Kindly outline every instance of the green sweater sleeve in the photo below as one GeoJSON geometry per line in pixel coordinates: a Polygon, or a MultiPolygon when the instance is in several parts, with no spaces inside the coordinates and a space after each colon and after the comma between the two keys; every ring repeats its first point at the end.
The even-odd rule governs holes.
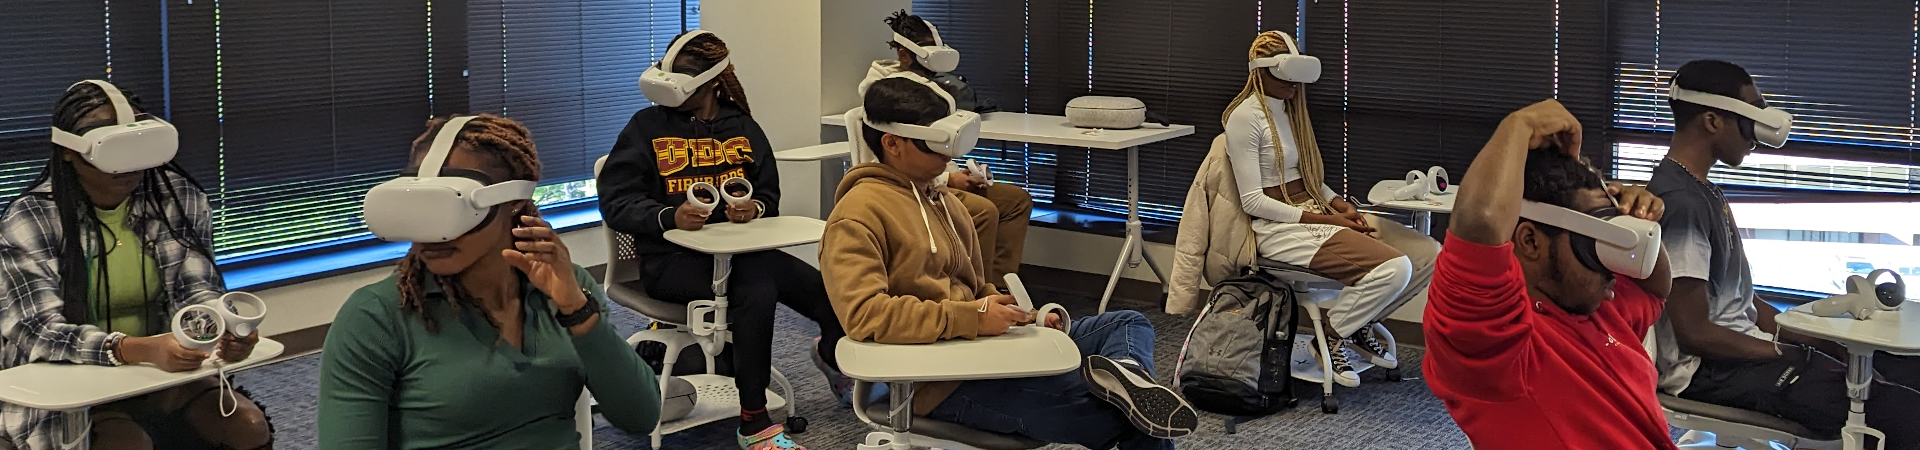
{"type": "Polygon", "coordinates": [[[323,345],[318,420],[319,449],[384,449],[389,447],[390,425],[388,413],[391,396],[395,389],[397,370],[403,357],[393,313],[377,307],[382,302],[378,295],[364,288],[352,295],[334,319],[323,345]]]}
{"type": "MultiPolygon", "coordinates": [[[[657,376],[617,334],[608,318],[603,313],[596,325],[586,334],[573,338],[572,342],[582,362],[585,371],[587,387],[598,401],[601,413],[613,426],[635,435],[651,434],[658,421],[661,395],[657,376]]],[[[601,302],[603,312],[607,304],[604,290],[582,269],[577,269],[579,278],[593,294],[591,301],[601,302]]]]}

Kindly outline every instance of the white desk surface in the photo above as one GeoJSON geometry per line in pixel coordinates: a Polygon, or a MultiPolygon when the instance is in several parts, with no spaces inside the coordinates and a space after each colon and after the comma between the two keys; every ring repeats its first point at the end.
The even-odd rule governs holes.
{"type": "Polygon", "coordinates": [[[1374,198],[1391,198],[1391,191],[1405,185],[1405,180],[1385,180],[1378,183],[1369,191],[1367,201],[1378,207],[1421,212],[1432,212],[1447,213],[1451,212],[1458,191],[1459,185],[1448,186],[1445,194],[1431,196],[1427,201],[1416,201],[1410,200],[1377,202],[1374,198]]]}
{"type": "MultiPolygon", "coordinates": [[[[176,386],[202,378],[216,375],[216,368],[210,364],[196,371],[169,373],[151,365],[104,366],[51,363],[32,363],[0,371],[0,401],[37,409],[60,411],[80,409],[140,395],[176,386]]],[[[229,371],[250,367],[279,356],[284,350],[282,343],[262,337],[250,357],[240,362],[226,365],[229,371]]]]}
{"type": "Polygon", "coordinates": [[[1007,334],[970,340],[949,340],[923,345],[891,345],[855,341],[843,338],[837,347],[836,355],[844,374],[852,378],[873,382],[915,381],[920,382],[1015,378],[1052,375],[1078,369],[1082,358],[1075,343],[1062,331],[1038,326],[1014,326],[1007,334]]]}
{"type": "MultiPolygon", "coordinates": [[[[1148,124],[1139,128],[1122,130],[1101,130],[1078,128],[1069,125],[1066,118],[1062,116],[1008,112],[986,113],[982,118],[981,139],[1035,143],[1112,150],[1120,150],[1190,135],[1194,133],[1194,127],[1187,125],[1170,125],[1163,128],[1157,124],[1148,124]]],[[[821,118],[822,125],[845,126],[844,115],[828,115],[821,118]]]]}
{"type": "Polygon", "coordinates": [[[845,157],[851,154],[851,142],[835,142],[805,147],[776,151],[775,155],[776,161],[813,161],[845,157]]]}
{"type": "Polygon", "coordinates": [[[711,254],[739,254],[819,242],[824,232],[824,220],[799,216],[778,216],[757,219],[741,224],[728,222],[706,225],[699,231],[671,230],[664,233],[664,238],[674,243],[696,251],[711,254]]]}
{"type": "Polygon", "coordinates": [[[1843,343],[1860,342],[1891,353],[1912,355],[1920,353],[1920,302],[1910,301],[1902,306],[1900,310],[1891,312],[1884,311],[1876,313],[1868,320],[1854,320],[1851,316],[1833,317],[1821,317],[1791,309],[1776,316],[1776,321],[1780,326],[1799,333],[1843,343]]]}

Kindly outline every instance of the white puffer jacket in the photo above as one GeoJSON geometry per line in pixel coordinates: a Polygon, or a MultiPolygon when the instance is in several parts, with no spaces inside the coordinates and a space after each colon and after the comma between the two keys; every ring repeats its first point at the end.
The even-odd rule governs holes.
{"type": "Polygon", "coordinates": [[[1166,313],[1183,315],[1197,312],[1206,304],[1200,294],[1214,283],[1237,274],[1239,270],[1252,264],[1256,251],[1250,216],[1242,209],[1235,185],[1231,166],[1225,153],[1225,139],[1223,135],[1215,138],[1195,177],[1184,202],[1183,214],[1178,226],[1168,299],[1165,306],[1166,313]]]}

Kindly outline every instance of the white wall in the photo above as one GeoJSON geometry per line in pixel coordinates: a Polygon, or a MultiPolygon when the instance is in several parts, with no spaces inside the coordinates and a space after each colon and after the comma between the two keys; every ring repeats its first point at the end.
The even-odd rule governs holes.
{"type": "Polygon", "coordinates": [[[857,102],[855,87],[872,61],[894,55],[884,43],[892,34],[882,21],[892,11],[909,8],[910,0],[797,0],[763,1],[726,0],[702,2],[702,27],[719,35],[728,44],[734,65],[749,98],[755,120],[763,127],[775,149],[788,149],[820,144],[819,115],[850,110],[857,102]]]}

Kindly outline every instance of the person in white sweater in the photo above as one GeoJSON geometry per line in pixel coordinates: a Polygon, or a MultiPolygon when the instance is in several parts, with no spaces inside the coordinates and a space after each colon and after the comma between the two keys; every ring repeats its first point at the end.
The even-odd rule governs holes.
{"type": "MultiPolygon", "coordinates": [[[[972,219],[983,253],[989,257],[988,279],[1000,289],[1006,290],[1004,275],[1018,272],[1023,256],[1024,242],[1034,201],[1027,191],[1015,184],[985,181],[974,177],[970,169],[956,166],[931,180],[938,185],[944,185],[954,192],[972,219]]],[[[952,67],[935,70],[920,63],[918,51],[938,48],[956,53],[947,63],[957,65],[957,52],[945,47],[933,25],[903,10],[893,14],[885,20],[897,38],[888,45],[897,52],[898,60],[876,60],[856,90],[864,97],[868,86],[880,79],[902,72],[912,72],[944,90],[954,99],[958,108],[983,113],[992,107],[980,108],[974,94],[963,78],[949,72],[952,67]],[[918,49],[906,47],[901,40],[913,43],[918,49]]],[[[872,153],[857,146],[851,158],[854,165],[879,161],[872,153]]],[[[860,142],[861,136],[850,136],[850,142],[860,142]]]]}
{"type": "MultiPolygon", "coordinates": [[[[1377,366],[1392,368],[1398,364],[1394,351],[1376,336],[1386,331],[1378,322],[1427,288],[1440,245],[1436,241],[1403,225],[1361,212],[1324,182],[1323,166],[1307,111],[1302,85],[1318,78],[1318,60],[1305,64],[1309,70],[1299,70],[1303,62],[1282,63],[1289,58],[1305,59],[1290,36],[1276,30],[1259,34],[1249,51],[1249,81],[1223,115],[1227,153],[1242,207],[1251,216],[1257,251],[1262,258],[1303,267],[1348,286],[1327,307],[1325,322],[1318,324],[1333,341],[1329,349],[1352,348],[1377,366]],[[1275,73],[1289,71],[1290,82],[1275,73]]],[[[1343,350],[1328,355],[1334,380],[1347,387],[1359,386],[1359,378],[1343,350]]]]}

